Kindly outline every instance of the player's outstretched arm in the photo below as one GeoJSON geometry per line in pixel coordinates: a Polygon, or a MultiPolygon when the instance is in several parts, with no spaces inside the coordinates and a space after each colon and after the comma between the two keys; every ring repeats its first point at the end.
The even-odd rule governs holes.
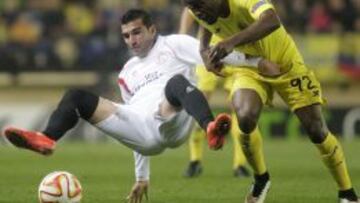
{"type": "Polygon", "coordinates": [[[234,47],[254,42],[265,37],[280,27],[281,25],[280,21],[277,15],[273,9],[268,9],[262,13],[256,21],[245,29],[238,33],[220,42],[210,50],[210,59],[213,63],[220,60],[233,51],[234,47]]]}
{"type": "Polygon", "coordinates": [[[246,67],[252,67],[258,69],[259,73],[260,74],[267,77],[276,77],[282,74],[281,70],[279,65],[268,60],[263,58],[259,57],[250,56],[240,52],[234,51],[221,60],[221,62],[225,64],[225,65],[229,65],[241,68],[245,66],[246,67]]]}
{"type": "Polygon", "coordinates": [[[149,168],[150,162],[150,158],[139,153],[135,151],[132,153],[134,154],[135,166],[135,171],[136,181],[133,186],[127,198],[128,203],[141,203],[143,199],[144,195],[147,200],[147,193],[149,186],[150,166],[149,168]]]}

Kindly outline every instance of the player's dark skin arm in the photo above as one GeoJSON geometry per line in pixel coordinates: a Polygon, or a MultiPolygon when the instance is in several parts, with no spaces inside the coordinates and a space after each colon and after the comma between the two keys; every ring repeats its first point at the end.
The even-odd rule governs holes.
{"type": "Polygon", "coordinates": [[[201,26],[199,27],[200,37],[200,51],[207,49],[209,49],[209,45],[212,35],[212,33],[208,31],[208,30],[201,26]]]}
{"type": "Polygon", "coordinates": [[[210,55],[210,50],[211,52],[210,46],[209,46],[212,35],[212,33],[203,27],[201,25],[199,29],[200,35],[200,53],[203,60],[204,64],[208,71],[210,71],[219,76],[223,77],[223,75],[218,71],[222,68],[223,64],[220,61],[214,62],[211,61],[209,57],[210,55]]]}
{"type": "Polygon", "coordinates": [[[273,9],[268,9],[261,14],[258,20],[245,29],[238,33],[219,43],[211,49],[210,56],[211,61],[214,62],[218,61],[224,57],[228,54],[233,51],[234,47],[254,42],[265,37],[273,32],[279,28],[281,24],[277,15],[273,9]]]}
{"type": "MultiPolygon", "coordinates": [[[[209,46],[210,41],[213,34],[206,29],[202,27],[200,27],[200,52],[203,60],[207,69],[208,70],[219,76],[224,76],[220,74],[220,70],[221,70],[223,64],[221,62],[217,61],[214,62],[209,58],[211,50],[209,46]]],[[[278,65],[271,62],[267,60],[264,59],[259,62],[259,72],[264,75],[274,77],[279,75],[282,73],[280,73],[278,65]]]]}

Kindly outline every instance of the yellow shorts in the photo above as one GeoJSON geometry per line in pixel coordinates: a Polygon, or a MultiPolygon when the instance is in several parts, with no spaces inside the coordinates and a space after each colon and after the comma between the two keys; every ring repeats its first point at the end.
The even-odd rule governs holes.
{"type": "Polygon", "coordinates": [[[226,77],[225,79],[216,75],[212,73],[207,71],[205,67],[203,65],[199,65],[196,68],[197,82],[197,86],[201,91],[208,92],[213,92],[221,82],[223,84],[223,88],[229,92],[231,91],[233,84],[234,78],[232,77],[226,77]]]}
{"type": "Polygon", "coordinates": [[[235,67],[236,70],[232,73],[236,79],[233,84],[231,91],[231,97],[237,89],[251,89],[257,92],[261,98],[264,104],[271,104],[274,92],[277,92],[284,101],[289,107],[293,111],[299,108],[318,103],[323,104],[324,102],[319,81],[316,78],[314,74],[310,69],[306,68],[304,64],[294,63],[292,68],[285,74],[276,78],[270,78],[261,76],[253,69],[235,67]]]}

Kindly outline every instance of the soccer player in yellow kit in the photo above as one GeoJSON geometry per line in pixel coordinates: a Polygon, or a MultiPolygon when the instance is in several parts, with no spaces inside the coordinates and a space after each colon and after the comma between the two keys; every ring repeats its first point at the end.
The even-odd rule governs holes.
{"type": "MultiPolygon", "coordinates": [[[[190,137],[189,142],[190,158],[190,162],[184,174],[185,177],[195,177],[199,176],[202,172],[202,164],[201,162],[203,158],[203,141],[205,137],[204,134],[199,126],[195,126],[190,137]]],[[[197,82],[197,86],[204,94],[207,98],[211,97],[212,92],[214,92],[217,87],[218,83],[223,82],[223,87],[227,92],[231,92],[233,78],[229,77],[224,81],[221,81],[221,78],[207,71],[203,65],[197,65],[200,66],[196,68],[197,82]]],[[[231,126],[231,133],[233,140],[233,175],[236,177],[246,177],[250,176],[249,172],[245,165],[246,165],[246,159],[241,148],[239,137],[240,134],[239,129],[237,124],[231,126]]],[[[180,23],[179,34],[188,34],[190,30],[194,23],[194,18],[190,15],[189,10],[185,8],[181,17],[180,23]]],[[[219,40],[214,36],[210,44],[216,44],[219,40]]],[[[232,113],[232,122],[237,123],[236,117],[235,113],[232,113]]]]}
{"type": "Polygon", "coordinates": [[[273,93],[277,92],[289,107],[297,116],[312,141],[318,149],[324,163],[328,168],[339,188],[338,196],[340,203],[355,203],[360,202],[353,188],[348,172],[342,148],[335,136],[329,131],[323,117],[321,104],[323,103],[320,85],[312,71],[307,68],[293,40],[281,24],[273,6],[268,0],[183,0],[201,26],[203,33],[200,40],[201,44],[200,51],[207,69],[215,73],[226,72],[237,77],[233,87],[232,98],[233,106],[236,112],[241,134],[240,139],[244,153],[254,172],[255,181],[251,191],[244,202],[259,203],[263,202],[270,185],[270,177],[264,159],[262,148],[262,139],[257,124],[263,105],[271,101],[273,93]],[[254,56],[259,56],[280,65],[281,75],[274,77],[267,77],[256,70],[244,67],[233,68],[229,71],[222,69],[219,61],[233,50],[236,50],[254,56]],[[212,34],[224,39],[212,47],[208,46],[212,34]]]}

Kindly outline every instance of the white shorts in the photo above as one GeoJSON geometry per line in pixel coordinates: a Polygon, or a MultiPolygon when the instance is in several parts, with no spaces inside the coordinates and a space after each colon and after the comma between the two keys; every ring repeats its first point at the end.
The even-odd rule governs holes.
{"type": "Polygon", "coordinates": [[[161,153],[164,149],[177,147],[186,141],[192,127],[192,118],[183,110],[168,118],[164,118],[158,115],[158,108],[154,111],[150,112],[149,111],[145,112],[138,110],[130,105],[117,104],[117,111],[106,119],[94,125],[95,126],[120,142],[143,155],[153,155],[161,153]]]}

